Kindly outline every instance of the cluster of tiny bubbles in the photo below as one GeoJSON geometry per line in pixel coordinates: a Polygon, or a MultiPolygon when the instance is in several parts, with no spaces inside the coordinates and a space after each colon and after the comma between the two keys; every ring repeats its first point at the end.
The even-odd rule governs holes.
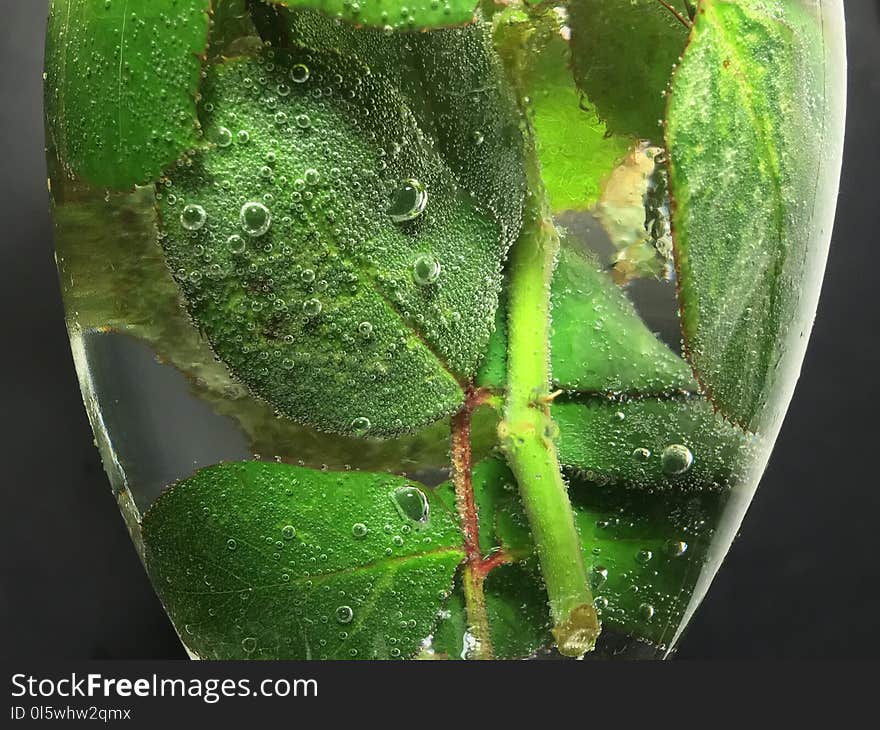
{"type": "Polygon", "coordinates": [[[351,430],[357,435],[361,436],[367,433],[370,429],[372,425],[370,419],[364,416],[360,416],[353,419],[350,425],[351,430]]]}
{"type": "Polygon", "coordinates": [[[679,444],[671,444],[665,447],[661,455],[661,462],[663,471],[667,474],[673,476],[682,474],[689,470],[693,463],[694,459],[693,453],[686,446],[679,444]]]}
{"type": "Polygon", "coordinates": [[[341,624],[348,624],[353,620],[354,612],[350,606],[346,605],[340,605],[335,611],[336,620],[341,624]]]}
{"type": "Polygon", "coordinates": [[[412,269],[413,281],[420,286],[427,286],[436,283],[440,276],[441,272],[441,263],[431,255],[421,254],[414,259],[412,269]]]}
{"type": "Polygon", "coordinates": [[[271,225],[271,214],[268,208],[262,203],[250,201],[244,204],[241,209],[240,214],[240,223],[244,231],[251,237],[258,237],[264,235],[269,229],[271,225]]]}
{"type": "Polygon", "coordinates": [[[288,524],[283,527],[281,531],[282,537],[286,540],[292,540],[296,535],[296,528],[292,525],[288,524]]]}
{"type": "Polygon", "coordinates": [[[411,485],[395,487],[392,493],[392,499],[400,515],[406,519],[423,524],[427,522],[429,517],[429,504],[426,494],[420,489],[411,485]]]}
{"type": "Polygon", "coordinates": [[[403,181],[392,190],[390,204],[387,211],[392,221],[398,223],[413,220],[421,215],[427,206],[428,198],[428,193],[424,185],[416,179],[408,179],[403,181]]]}
{"type": "Polygon", "coordinates": [[[352,536],[358,539],[362,539],[367,535],[368,531],[368,527],[364,523],[358,522],[353,525],[351,530],[352,536]]]}
{"type": "Polygon", "coordinates": [[[202,206],[195,204],[189,204],[184,207],[180,217],[181,224],[187,231],[196,231],[201,229],[205,224],[207,217],[206,211],[202,206]]]}

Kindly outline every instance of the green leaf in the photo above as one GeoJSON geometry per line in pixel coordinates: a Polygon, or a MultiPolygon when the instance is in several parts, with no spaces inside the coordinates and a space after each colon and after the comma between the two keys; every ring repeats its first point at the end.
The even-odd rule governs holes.
{"type": "Polygon", "coordinates": [[[664,649],[671,643],[686,616],[696,583],[703,568],[725,496],[711,493],[676,494],[665,493],[653,494],[597,485],[575,480],[570,489],[577,524],[591,576],[592,589],[602,622],[624,633],[643,638],[664,649]]]}
{"type": "Polygon", "coordinates": [[[560,460],[566,466],[583,472],[594,481],[655,490],[726,489],[741,480],[746,469],[760,449],[755,439],[723,419],[702,396],[666,399],[651,397],[619,402],[597,397],[553,403],[552,414],[560,432],[558,443],[560,460]]]}
{"type": "MultiPolygon", "coordinates": [[[[676,355],[649,330],[622,289],[585,254],[576,251],[569,242],[562,247],[551,287],[552,317],[551,341],[553,386],[570,393],[652,395],[696,390],[698,386],[686,362],[676,355]]],[[[485,358],[478,371],[477,385],[503,388],[505,382],[507,341],[506,313],[502,302],[496,315],[495,329],[487,347],[485,358]]]]}
{"type": "Polygon", "coordinates": [[[46,107],[52,144],[68,173],[101,187],[123,189],[151,181],[197,141],[196,97],[200,74],[200,58],[207,50],[210,0],[137,0],[102,2],[95,0],[51,0],[46,53],[46,107]]]}
{"type": "Polygon", "coordinates": [[[499,15],[496,21],[496,41],[506,57],[519,59],[516,81],[521,97],[528,99],[527,109],[546,191],[554,212],[587,210],[599,199],[604,181],[626,154],[631,144],[631,139],[611,135],[593,110],[586,108],[571,73],[571,54],[569,45],[563,37],[559,18],[554,9],[532,9],[528,13],[511,7],[499,15]]]}
{"type": "MultiPolygon", "coordinates": [[[[624,633],[640,637],[658,645],[668,644],[681,624],[712,537],[712,529],[725,497],[718,493],[657,493],[624,489],[617,485],[600,485],[575,475],[569,491],[583,550],[584,560],[590,572],[593,593],[603,622],[624,633]]],[[[487,471],[496,480],[479,486],[492,492],[492,513],[480,514],[481,524],[491,523],[498,542],[520,559],[517,588],[509,587],[507,607],[517,601],[524,606],[539,605],[546,595],[531,561],[532,542],[517,491],[506,486],[515,482],[502,463],[498,462],[487,471]]],[[[509,618],[506,628],[522,637],[533,635],[537,640],[545,628],[539,615],[524,610],[522,616],[509,618]]],[[[437,630],[450,630],[441,623],[437,630]]],[[[532,644],[536,649],[542,642],[532,644]]]]}
{"type": "MultiPolygon", "coordinates": [[[[665,4],[654,0],[569,0],[568,5],[574,75],[579,86],[613,133],[655,140],[660,138],[662,131],[660,125],[665,116],[665,100],[663,96],[673,69],[686,44],[688,29],[665,4]]],[[[668,3],[685,20],[688,15],[683,1],[673,0],[668,3]]]]}
{"type": "Polygon", "coordinates": [[[212,0],[211,14],[212,18],[208,56],[209,61],[216,61],[224,58],[256,52],[262,44],[251,17],[248,0],[212,0]]]}
{"type": "Polygon", "coordinates": [[[699,380],[725,415],[748,429],[760,428],[769,396],[779,380],[793,378],[788,350],[797,350],[803,331],[812,316],[801,304],[802,283],[815,276],[816,261],[813,224],[816,184],[830,138],[828,120],[830,112],[824,89],[822,27],[799,3],[776,0],[745,0],[735,3],[711,0],[701,3],[691,40],[673,81],[667,127],[673,201],[673,229],[681,292],[682,322],[688,354],[699,380]]]}
{"type": "MultiPolygon", "coordinates": [[[[440,421],[411,435],[383,440],[327,434],[279,417],[267,403],[254,397],[244,386],[234,381],[180,305],[179,288],[170,274],[157,238],[154,188],[144,187],[132,193],[116,194],[105,200],[104,194],[89,193],[85,199],[68,200],[53,209],[55,247],[61,279],[77,285],[62,287],[69,327],[76,331],[99,330],[133,336],[149,346],[160,361],[174,367],[188,378],[192,394],[210,404],[216,413],[234,419],[248,439],[250,452],[268,456],[287,455],[299,464],[315,468],[418,472],[448,467],[449,422],[440,421]]],[[[492,408],[478,408],[472,416],[472,452],[476,460],[485,457],[495,445],[497,416],[492,408]]]]}
{"type": "Polygon", "coordinates": [[[468,23],[473,19],[476,4],[476,0],[445,0],[441,3],[436,0],[363,0],[356,2],[349,0],[269,0],[267,1],[287,8],[317,9],[332,18],[339,18],[358,25],[405,30],[429,29],[468,23]]]}
{"type": "Polygon", "coordinates": [[[504,246],[498,225],[461,189],[441,159],[425,143],[403,100],[388,83],[345,56],[302,50],[274,50],[255,60],[232,61],[216,67],[206,81],[202,111],[207,138],[216,144],[196,154],[193,160],[170,171],[160,206],[167,260],[185,295],[190,313],[232,373],[283,415],[326,431],[384,437],[410,432],[456,410],[464,398],[460,382],[475,372],[491,332],[501,282],[500,267],[504,246]],[[258,221],[242,221],[242,212],[253,211],[258,221]]]}
{"type": "MultiPolygon", "coordinates": [[[[535,566],[523,564],[501,565],[491,571],[484,581],[484,591],[494,657],[502,660],[527,658],[553,642],[548,622],[546,593],[538,588],[535,576],[535,566]]],[[[442,619],[435,630],[429,649],[436,655],[455,660],[463,658],[467,652],[467,620],[463,590],[457,580],[455,588],[441,615],[442,619]]]]}
{"type": "Polygon", "coordinates": [[[646,394],[659,394],[683,390],[692,391],[698,387],[686,363],[657,338],[646,326],[623,291],[615,285],[608,274],[599,270],[596,264],[570,247],[563,246],[553,280],[551,294],[553,307],[551,340],[553,381],[556,386],[568,392],[646,394]]]}
{"type": "Polygon", "coordinates": [[[520,230],[526,185],[522,162],[523,136],[517,102],[504,74],[492,43],[491,24],[479,17],[471,24],[456,28],[437,29],[429,33],[388,33],[383,30],[357,27],[338,22],[312,11],[284,12],[260,26],[266,38],[276,36],[272,43],[288,45],[292,43],[320,51],[338,51],[358,60],[390,81],[407,101],[423,134],[430,139],[463,187],[501,223],[508,246],[515,241],[520,230]],[[277,39],[279,26],[285,29],[286,37],[277,39]]]}
{"type": "Polygon", "coordinates": [[[432,630],[458,564],[462,561],[461,535],[453,518],[429,491],[396,476],[353,472],[333,473],[263,462],[245,462],[208,467],[165,491],[145,516],[143,526],[147,566],[157,591],[189,650],[202,658],[223,659],[382,659],[412,657],[432,630]],[[425,522],[409,518],[398,502],[413,494],[428,509],[425,522]]]}
{"type": "Polygon", "coordinates": [[[495,316],[495,326],[487,345],[483,360],[475,377],[475,384],[479,387],[503,388],[507,378],[507,309],[506,298],[502,292],[495,316]]]}

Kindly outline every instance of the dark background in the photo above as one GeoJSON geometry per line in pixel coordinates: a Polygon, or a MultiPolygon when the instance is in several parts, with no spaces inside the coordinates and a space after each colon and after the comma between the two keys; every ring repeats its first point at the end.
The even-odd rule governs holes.
{"type": "MultiPolygon", "coordinates": [[[[683,641],[678,656],[685,658],[873,658],[880,649],[880,500],[878,419],[880,246],[878,201],[880,146],[880,1],[848,0],[849,108],[843,179],[831,254],[817,320],[798,389],[767,472],[732,551],[683,641]]],[[[41,93],[45,0],[0,0],[0,389],[0,486],[0,658],[183,658],[183,652],[150,587],[126,533],[95,450],[76,381],[65,329],[52,252],[44,166],[41,93]]]]}

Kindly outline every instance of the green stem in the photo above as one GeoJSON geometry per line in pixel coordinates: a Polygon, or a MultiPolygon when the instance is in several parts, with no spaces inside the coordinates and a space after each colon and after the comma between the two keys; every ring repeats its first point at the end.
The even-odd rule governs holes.
{"type": "Polygon", "coordinates": [[[550,285],[560,244],[558,233],[553,223],[533,148],[526,162],[530,194],[526,204],[523,229],[512,251],[508,269],[509,327],[507,390],[503,421],[499,427],[501,442],[510,467],[517,480],[547,589],[558,650],[564,655],[580,656],[592,649],[599,631],[599,622],[593,603],[572,510],[553,438],[556,429],[550,414],[550,285]]]}

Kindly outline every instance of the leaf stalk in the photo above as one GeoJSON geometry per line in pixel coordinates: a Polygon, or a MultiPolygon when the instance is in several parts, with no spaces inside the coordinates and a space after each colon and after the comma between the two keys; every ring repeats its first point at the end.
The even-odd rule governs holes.
{"type": "Polygon", "coordinates": [[[600,628],[589,585],[573,514],[554,441],[556,429],[549,410],[555,394],[550,391],[550,286],[560,246],[559,235],[553,223],[534,149],[530,149],[528,163],[529,195],[523,229],[513,248],[509,264],[509,327],[507,389],[503,420],[499,426],[500,440],[509,465],[517,480],[547,589],[557,648],[563,655],[579,657],[594,647],[600,628]]]}

